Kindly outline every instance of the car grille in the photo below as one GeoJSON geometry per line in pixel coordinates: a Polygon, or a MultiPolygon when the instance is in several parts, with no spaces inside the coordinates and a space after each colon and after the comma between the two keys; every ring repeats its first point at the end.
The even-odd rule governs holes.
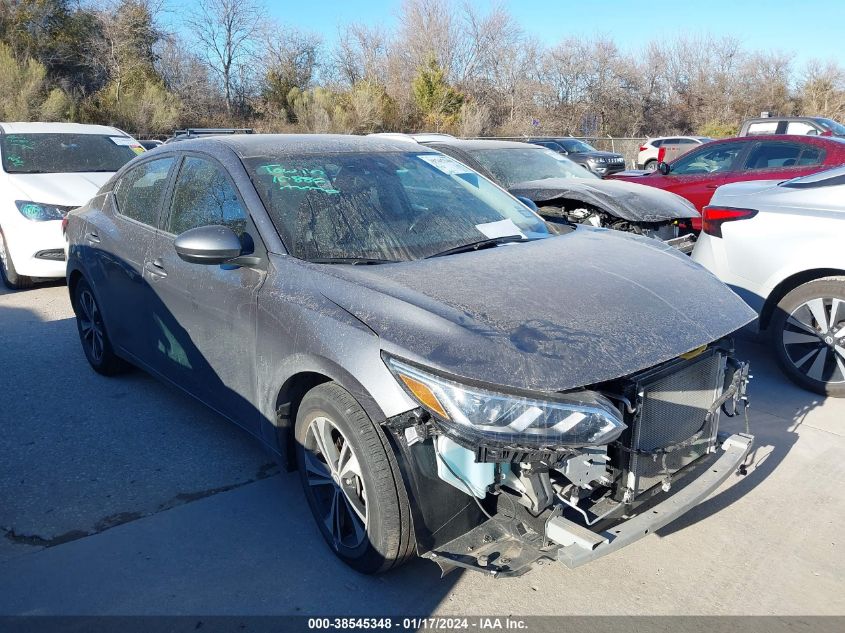
{"type": "Polygon", "coordinates": [[[705,356],[691,362],[668,374],[662,373],[645,378],[637,387],[642,396],[640,412],[633,420],[629,439],[631,452],[625,452],[627,459],[622,481],[634,498],[665,480],[667,473],[671,475],[707,453],[714,443],[718,426],[718,411],[705,426],[707,413],[724,389],[726,357],[715,350],[705,356]],[[678,445],[682,446],[668,452],[654,453],[654,451],[678,445]],[[699,433],[697,440],[688,441],[699,433]]]}

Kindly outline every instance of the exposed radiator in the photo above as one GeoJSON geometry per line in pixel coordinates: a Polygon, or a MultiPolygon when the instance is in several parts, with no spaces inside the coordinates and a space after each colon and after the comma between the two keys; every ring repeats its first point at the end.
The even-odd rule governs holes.
{"type": "Polygon", "coordinates": [[[667,373],[661,372],[644,377],[637,387],[642,399],[640,413],[634,420],[630,439],[632,452],[627,453],[627,467],[623,469],[623,485],[632,490],[635,497],[663,481],[667,474],[673,474],[707,453],[715,441],[719,419],[718,412],[705,424],[707,413],[724,389],[726,357],[714,349],[700,358],[667,373]],[[664,454],[642,454],[679,444],[684,446],[664,454]],[[696,434],[700,435],[691,444],[683,445],[696,434]]]}

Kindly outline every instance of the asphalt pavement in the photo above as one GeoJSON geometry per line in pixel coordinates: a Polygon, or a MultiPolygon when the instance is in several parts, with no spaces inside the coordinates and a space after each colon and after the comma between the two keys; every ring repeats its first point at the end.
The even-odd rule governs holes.
{"type": "Polygon", "coordinates": [[[845,511],[845,400],[825,399],[789,384],[760,344],[740,341],[740,355],[752,361],[751,423],[757,442],[747,476],[733,475],[716,494],[673,524],[616,553],[574,571],[557,564],[543,564],[518,579],[494,579],[472,572],[455,572],[441,579],[437,565],[421,559],[383,577],[363,577],[339,563],[325,546],[308,511],[295,474],[281,473],[260,445],[243,432],[182,393],[139,372],[104,379],[89,369],[81,350],[64,284],[52,284],[25,291],[0,293],[0,615],[53,614],[57,615],[436,614],[703,614],[845,615],[845,561],[842,532],[845,511]]]}

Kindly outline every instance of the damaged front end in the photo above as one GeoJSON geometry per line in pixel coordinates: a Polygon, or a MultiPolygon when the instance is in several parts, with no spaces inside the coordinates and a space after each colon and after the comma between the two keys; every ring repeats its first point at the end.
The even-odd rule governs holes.
{"type": "Polygon", "coordinates": [[[467,568],[498,576],[520,575],[537,561],[557,560],[572,568],[610,553],[666,525],[708,496],[744,462],[753,438],[747,432],[728,436],[719,433],[720,415],[734,416],[746,406],[747,365],[736,360],[727,338],[645,371],[582,389],[540,398],[534,393],[500,394],[486,386],[462,383],[389,356],[384,361],[420,408],[386,421],[412,503],[418,552],[439,563],[444,573],[455,568],[467,568]]]}

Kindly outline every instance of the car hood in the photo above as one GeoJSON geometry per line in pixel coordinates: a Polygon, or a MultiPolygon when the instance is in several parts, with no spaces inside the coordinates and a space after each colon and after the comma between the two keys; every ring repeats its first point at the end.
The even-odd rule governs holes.
{"type": "Polygon", "coordinates": [[[323,284],[323,295],[375,331],[386,351],[458,376],[513,388],[553,392],[575,388],[625,376],[669,360],[737,330],[755,317],[755,313],[723,283],[685,256],[655,240],[618,232],[581,226],[567,234],[523,244],[506,245],[480,251],[402,263],[373,266],[313,265],[338,282],[323,284]]]}
{"type": "Polygon", "coordinates": [[[699,213],[691,203],[676,194],[651,187],[623,181],[573,178],[553,178],[518,183],[508,188],[514,196],[527,197],[539,205],[561,198],[573,199],[599,208],[621,219],[638,222],[656,222],[699,217],[699,213]]]}
{"type": "Polygon", "coordinates": [[[22,198],[35,202],[76,207],[81,206],[93,197],[97,192],[111,177],[114,172],[91,172],[87,173],[10,174],[9,182],[19,190],[22,198]]]}

